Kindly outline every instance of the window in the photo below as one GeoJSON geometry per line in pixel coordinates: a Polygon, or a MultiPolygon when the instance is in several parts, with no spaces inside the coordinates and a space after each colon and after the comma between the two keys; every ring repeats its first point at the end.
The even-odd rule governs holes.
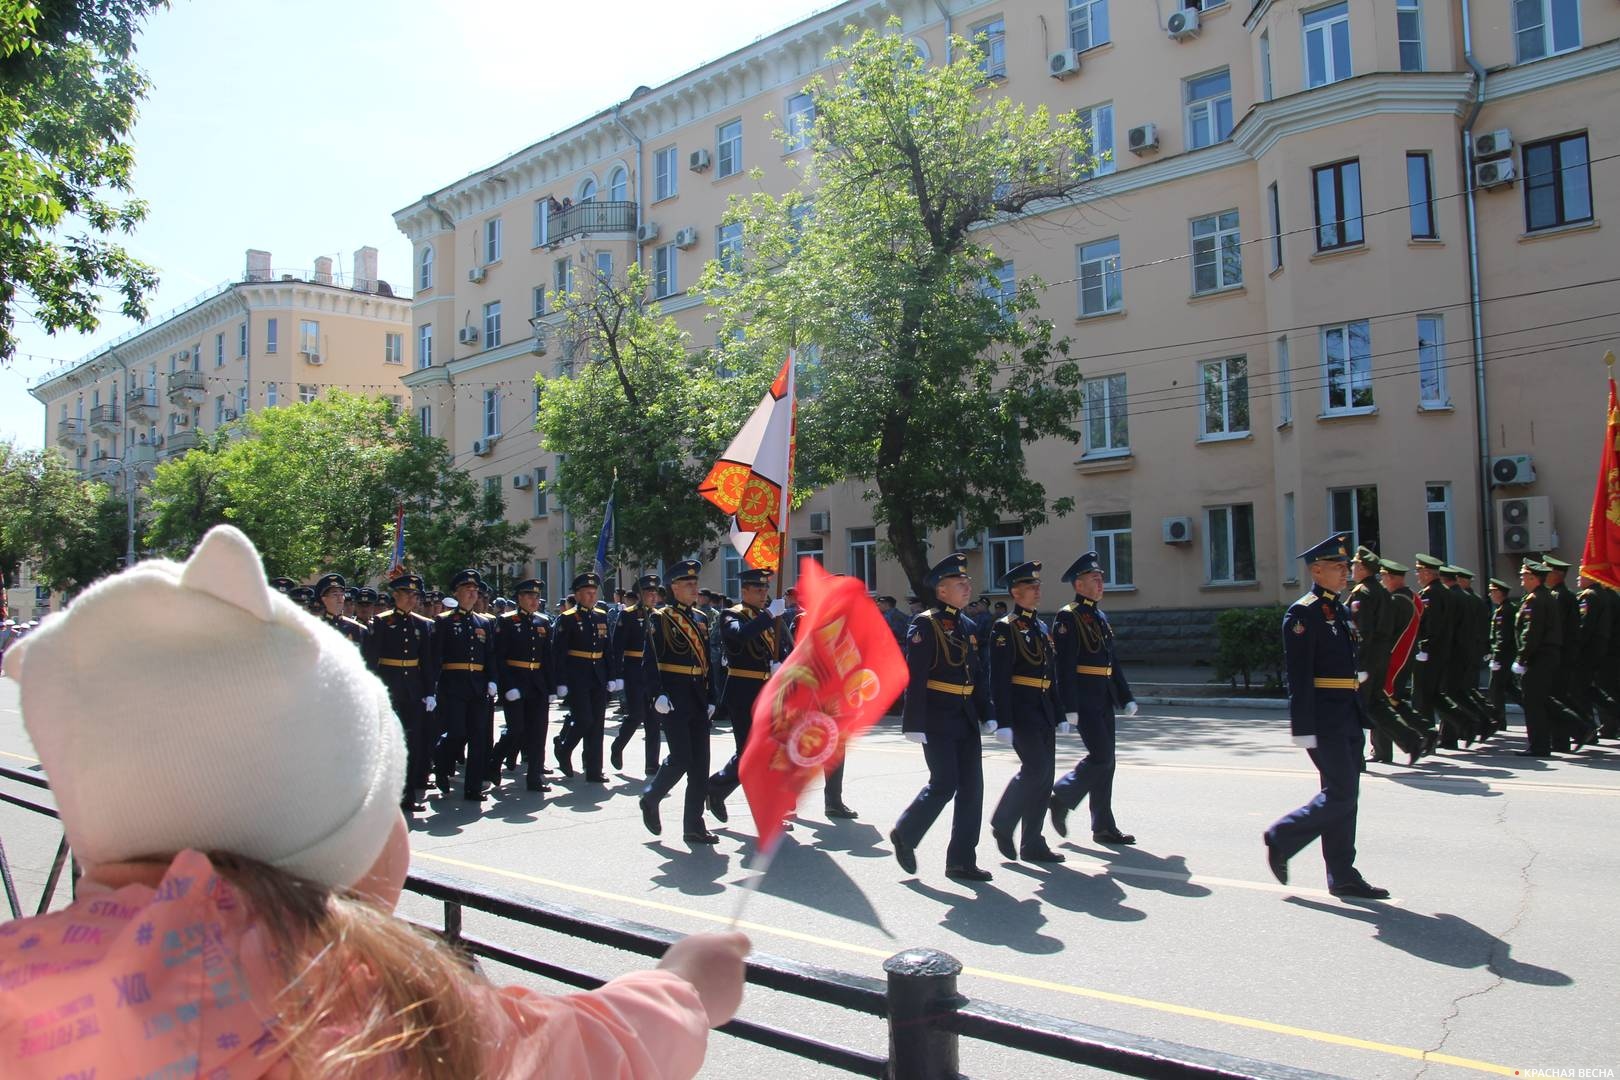
{"type": "Polygon", "coordinates": [[[1194,286],[1194,293],[1203,293],[1242,285],[1241,247],[1238,210],[1231,210],[1193,220],[1191,224],[1194,286]]]}
{"type": "Polygon", "coordinates": [[[553,291],[560,297],[565,297],[574,291],[574,279],[572,259],[565,256],[554,261],[553,272],[553,291]]]}
{"type": "Polygon", "coordinates": [[[1269,30],[1261,33],[1259,41],[1260,70],[1261,74],[1261,93],[1263,101],[1268,101],[1274,98],[1269,30]]]}
{"type": "Polygon", "coordinates": [[[1120,240],[1116,237],[1083,245],[1079,249],[1079,311],[1082,316],[1116,312],[1123,310],[1120,240]]]}
{"type": "Polygon", "coordinates": [[[1005,35],[1004,18],[998,17],[973,27],[969,36],[977,45],[981,36],[985,39],[980,46],[984,52],[980,62],[980,69],[986,79],[1006,78],[1005,35]]]}
{"type": "Polygon", "coordinates": [[[266,407],[277,407],[279,400],[279,391],[277,382],[268,382],[266,390],[266,407]]]}
{"type": "Polygon", "coordinates": [[[1017,523],[1003,523],[992,526],[987,530],[986,543],[986,571],[988,587],[1000,590],[1002,580],[1007,572],[1024,561],[1024,536],[1022,526],[1017,523]]]}
{"type": "Polygon", "coordinates": [[[876,544],[875,528],[849,529],[849,575],[862,581],[869,592],[875,592],[877,587],[876,544]]]}
{"type": "Polygon", "coordinates": [[[1406,165],[1411,237],[1416,238],[1431,239],[1436,237],[1433,209],[1433,194],[1431,160],[1427,152],[1409,152],[1406,156],[1406,165]]]}
{"type": "Polygon", "coordinates": [[[538,318],[544,315],[546,310],[546,286],[534,286],[531,291],[531,317],[538,318]]]}
{"type": "Polygon", "coordinates": [[[1399,52],[1400,71],[1417,72],[1424,70],[1424,56],[1421,13],[1419,0],[1396,0],[1397,33],[1399,52]]]}
{"type": "Polygon", "coordinates": [[[1207,437],[1246,435],[1250,429],[1247,363],[1245,356],[1206,362],[1201,365],[1203,393],[1202,436],[1207,437]]]}
{"type": "Polygon", "coordinates": [[[737,268],[742,248],[742,234],[743,228],[740,221],[719,225],[716,231],[716,257],[722,269],[729,271],[737,268]]]}
{"type": "Polygon", "coordinates": [[[1256,580],[1254,545],[1253,504],[1236,504],[1206,508],[1206,577],[1209,584],[1249,583],[1256,580]]]}
{"type": "Polygon", "coordinates": [[[740,594],[740,578],[744,563],[741,555],[729,542],[722,547],[722,591],[727,598],[737,598],[740,594]]]}
{"type": "Polygon", "coordinates": [[[1523,63],[1553,54],[1572,50],[1580,47],[1579,0],[1512,0],[1517,62],[1523,63]]]}
{"type": "Polygon", "coordinates": [[[1523,151],[1525,170],[1524,186],[1527,232],[1593,220],[1587,134],[1584,133],[1526,145],[1523,151]]]}
{"type": "MultiPolygon", "coordinates": [[[[245,357],[248,353],[249,344],[248,339],[248,323],[244,321],[238,326],[238,334],[237,353],[238,357],[245,357]]],[[[197,369],[200,356],[200,344],[193,352],[193,370],[197,369]]]]}
{"type": "Polygon", "coordinates": [[[717,150],[716,154],[717,170],[717,178],[725,178],[741,171],[742,145],[742,121],[738,119],[719,125],[717,129],[717,150]]]}
{"type": "Polygon", "coordinates": [[[786,119],[785,132],[787,136],[786,148],[788,152],[800,151],[810,147],[811,129],[815,116],[815,107],[813,97],[807,93],[797,93],[788,98],[785,111],[786,119]]]}
{"type": "Polygon", "coordinates": [[[483,395],[483,433],[485,438],[495,438],[501,434],[500,417],[500,394],[498,388],[486,388],[483,395]]]}
{"type": "Polygon", "coordinates": [[[226,399],[222,394],[216,397],[214,423],[216,427],[223,423],[226,409],[225,403],[226,399]]]}
{"type": "Polygon", "coordinates": [[[613,255],[611,251],[598,251],[594,254],[595,274],[597,282],[603,285],[608,285],[613,281],[614,267],[613,255]]]}
{"type": "Polygon", "coordinates": [[[994,302],[1000,316],[1004,319],[1009,315],[1009,304],[1016,294],[1016,280],[1015,265],[1011,260],[1002,262],[994,269],[988,273],[981,287],[983,295],[994,302]]]}
{"type": "Polygon", "coordinates": [[[674,294],[677,290],[676,261],[676,249],[673,243],[656,247],[654,254],[653,290],[654,298],[663,298],[674,294]]]}
{"type": "Polygon", "coordinates": [[[1324,413],[1330,415],[1371,409],[1374,404],[1371,380],[1371,358],[1369,322],[1363,320],[1321,328],[1322,342],[1324,413]]]}
{"type": "Polygon", "coordinates": [[[266,319],[266,340],[265,353],[274,355],[278,350],[278,318],[271,317],[266,319]]]}
{"type": "Polygon", "coordinates": [[[1290,348],[1288,339],[1286,335],[1277,338],[1278,389],[1278,427],[1292,424],[1292,394],[1290,348]]]}
{"type": "Polygon", "coordinates": [[[222,366],[225,359],[225,334],[222,332],[216,334],[215,345],[215,361],[216,367],[222,366]]]}
{"type": "Polygon", "coordinates": [[[1120,373],[1086,380],[1083,387],[1084,453],[1088,455],[1129,451],[1126,374],[1120,373]]]}
{"type": "Polygon", "coordinates": [[[1298,550],[1295,505],[1295,496],[1293,492],[1286,492],[1283,496],[1284,565],[1290,568],[1284,572],[1288,575],[1283,579],[1285,583],[1298,582],[1297,570],[1292,569],[1298,565],[1295,555],[1298,550]]]}
{"type": "Polygon", "coordinates": [[[417,368],[422,369],[431,367],[433,363],[433,329],[432,324],[423,324],[418,328],[417,351],[417,368]]]}
{"type": "Polygon", "coordinates": [[[486,221],[484,227],[484,238],[483,263],[488,264],[498,262],[502,256],[502,238],[501,219],[497,217],[486,221]]]}
{"type": "Polygon", "coordinates": [[[1110,41],[1107,0],[1069,0],[1068,9],[1069,47],[1080,52],[1110,41]]]}
{"type": "Polygon", "coordinates": [[[246,386],[238,388],[237,395],[236,412],[239,417],[244,416],[248,407],[248,390],[246,386]]]}
{"type": "Polygon", "coordinates": [[[1115,171],[1114,108],[1111,102],[1080,110],[1077,118],[1079,126],[1086,136],[1086,159],[1081,165],[1082,175],[1088,177],[1111,174],[1115,171]]]}
{"type": "Polygon", "coordinates": [[[794,556],[793,565],[796,569],[803,558],[812,558],[818,565],[825,566],[825,549],[823,540],[819,537],[794,540],[794,556]]]}
{"type": "Polygon", "coordinates": [[[432,437],[432,409],[430,405],[418,406],[417,415],[419,426],[423,437],[432,437]]]}
{"type": "Polygon", "coordinates": [[[483,328],[486,348],[495,348],[501,344],[502,324],[502,304],[499,300],[483,304],[483,328]]]}
{"type": "Polygon", "coordinates": [[[548,195],[535,200],[533,204],[532,246],[542,246],[549,243],[549,220],[551,212],[552,197],[548,195]]]}
{"type": "Polygon", "coordinates": [[[1364,241],[1358,160],[1313,168],[1313,195],[1318,250],[1329,250],[1359,244],[1364,241]]]}
{"type": "Polygon", "coordinates": [[[433,287],[434,273],[434,248],[425,245],[421,250],[418,257],[418,290],[426,290],[433,287]]]}
{"type": "Polygon", "coordinates": [[[1089,519],[1091,546],[1097,551],[1105,587],[1122,588],[1134,586],[1131,513],[1092,515],[1089,519]]]}
{"type": "Polygon", "coordinates": [[[1419,315],[1417,319],[1418,341],[1418,369],[1420,384],[1420,406],[1438,408],[1450,407],[1446,386],[1444,349],[1445,339],[1443,315],[1419,315]]]}
{"type": "Polygon", "coordinates": [[[1281,222],[1279,187],[1274,181],[1268,187],[1267,193],[1272,271],[1279,270],[1283,267],[1283,242],[1281,222]]]}
{"type": "Polygon", "coordinates": [[[1349,78],[1351,74],[1348,3],[1340,2],[1304,14],[1304,40],[1306,87],[1313,88],[1349,78]]]}
{"type": "Polygon", "coordinates": [[[543,467],[536,467],[533,471],[533,482],[534,494],[533,517],[547,517],[549,513],[549,488],[547,478],[547,469],[543,467]]]}
{"type": "Polygon", "coordinates": [[[1188,149],[1195,149],[1215,144],[1229,138],[1233,127],[1233,113],[1230,71],[1223,70],[1187,80],[1184,84],[1184,97],[1186,108],[1186,144],[1188,149]]]}
{"type": "Polygon", "coordinates": [[[670,146],[654,152],[654,187],[653,198],[654,202],[674,197],[677,193],[677,146],[670,146]]]}
{"type": "Polygon", "coordinates": [[[1428,537],[1428,552],[1441,560],[1450,561],[1453,537],[1451,501],[1451,484],[1447,482],[1429,482],[1425,484],[1426,498],[1426,513],[1428,537]]]}
{"type": "Polygon", "coordinates": [[[392,364],[401,364],[403,360],[403,335],[399,333],[385,333],[385,363],[392,364]]]}
{"type": "Polygon", "coordinates": [[[607,197],[609,201],[620,202],[628,201],[628,177],[627,170],[622,166],[615,166],[609,173],[607,185],[608,193],[607,197]]]}
{"type": "Polygon", "coordinates": [[[320,332],[318,320],[300,320],[300,352],[306,354],[319,354],[320,348],[320,332]]]}
{"type": "Polygon", "coordinates": [[[307,404],[315,401],[318,395],[318,387],[311,384],[299,384],[298,389],[298,399],[300,403],[307,404]]]}
{"type": "Polygon", "coordinates": [[[1329,511],[1330,531],[1350,533],[1352,546],[1364,545],[1375,551],[1380,550],[1377,486],[1362,486],[1329,490],[1329,511]]]}

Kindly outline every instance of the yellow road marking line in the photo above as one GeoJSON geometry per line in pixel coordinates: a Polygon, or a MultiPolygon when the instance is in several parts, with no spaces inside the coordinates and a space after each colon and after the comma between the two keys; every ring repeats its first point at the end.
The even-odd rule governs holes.
{"type": "Polygon", "coordinates": [[[31,764],[40,764],[37,759],[21,755],[6,751],[0,750],[0,755],[31,764]]]}
{"type": "MultiPolygon", "coordinates": [[[[962,974],[997,982],[1082,997],[1335,1045],[1417,1060],[1451,1065],[1475,1071],[1506,1076],[1518,1075],[1518,1070],[1487,1062],[1278,1023],[981,968],[965,967],[962,974]]],[[[563,882],[413,849],[413,857],[559,890],[722,925],[734,925],[729,916],[563,882]]],[[[885,960],[893,951],[740,919],[735,926],[828,949],[885,960]]]]}

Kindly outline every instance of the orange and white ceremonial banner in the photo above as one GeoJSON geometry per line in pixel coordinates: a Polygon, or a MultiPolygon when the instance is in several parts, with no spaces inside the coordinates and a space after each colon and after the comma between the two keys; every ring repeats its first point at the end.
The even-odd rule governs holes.
{"type": "Polygon", "coordinates": [[[698,493],[731,516],[730,539],[749,567],[779,571],[790,496],[796,418],[794,356],[791,350],[772,386],[698,488],[698,493]]]}
{"type": "Polygon", "coordinates": [[[1610,366],[1607,414],[1599,471],[1587,536],[1580,569],[1581,575],[1591,580],[1601,582],[1611,588],[1620,589],[1620,403],[1612,375],[1614,358],[1611,352],[1606,358],[1610,366]]]}
{"type": "Polygon", "coordinates": [[[909,670],[891,631],[859,579],[828,574],[813,559],[803,559],[797,586],[804,606],[793,650],[756,697],[749,739],[739,766],[739,778],[757,828],[759,851],[770,853],[807,782],[818,772],[838,767],[851,740],[872,726],[906,687],[909,670]]]}

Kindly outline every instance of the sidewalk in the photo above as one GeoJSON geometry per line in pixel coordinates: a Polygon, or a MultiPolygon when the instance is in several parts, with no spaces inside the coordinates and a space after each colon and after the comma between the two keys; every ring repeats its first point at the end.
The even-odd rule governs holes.
{"type": "Polygon", "coordinates": [[[1215,679],[1211,665],[1174,665],[1128,662],[1124,665],[1127,677],[1139,703],[1145,705],[1212,706],[1269,709],[1286,709],[1286,699],[1278,692],[1268,694],[1264,689],[1264,676],[1255,679],[1252,686],[1246,690],[1240,684],[1234,688],[1229,681],[1215,679]]]}

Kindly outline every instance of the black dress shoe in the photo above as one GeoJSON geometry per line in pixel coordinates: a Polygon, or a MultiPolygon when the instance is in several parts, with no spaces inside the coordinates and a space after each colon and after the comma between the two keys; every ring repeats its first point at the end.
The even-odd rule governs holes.
{"type": "Polygon", "coordinates": [[[729,819],[725,805],[724,798],[717,792],[712,791],[707,794],[706,799],[707,808],[712,816],[721,823],[726,823],[729,819]]]}
{"type": "Polygon", "coordinates": [[[1266,838],[1267,856],[1268,866],[1276,879],[1280,884],[1287,885],[1289,878],[1287,860],[1266,838]]]}
{"type": "Polygon", "coordinates": [[[889,837],[897,861],[905,873],[915,875],[917,872],[917,865],[915,848],[901,839],[896,830],[891,830],[889,837]]]}
{"type": "Polygon", "coordinates": [[[1331,886],[1329,891],[1332,896],[1372,900],[1382,900],[1391,897],[1389,890],[1374,886],[1362,880],[1341,885],[1331,886]]]}
{"type": "Polygon", "coordinates": [[[1065,862],[1066,858],[1063,854],[1054,851],[1047,847],[1036,849],[1025,849],[1020,854],[1021,859],[1026,862],[1037,863],[1048,863],[1052,864],[1065,862]]]}
{"type": "Polygon", "coordinates": [[[842,804],[834,804],[826,807],[824,812],[826,817],[836,819],[854,819],[858,818],[857,812],[850,808],[842,804]]]}
{"type": "Polygon", "coordinates": [[[542,781],[536,782],[528,782],[525,789],[532,792],[548,792],[553,789],[549,783],[542,781]]]}
{"type": "Polygon", "coordinates": [[[563,777],[572,777],[575,772],[568,757],[564,755],[557,743],[554,741],[554,747],[557,770],[563,777]]]}
{"type": "Polygon", "coordinates": [[[993,880],[993,875],[989,872],[975,866],[947,866],[945,873],[947,877],[953,880],[972,882],[988,882],[993,880]]]}
{"type": "Polygon", "coordinates": [[[623,759],[622,754],[623,748],[621,744],[614,742],[610,747],[610,763],[614,770],[623,770],[623,759]]]}
{"type": "Polygon", "coordinates": [[[609,782],[608,777],[603,774],[591,774],[586,777],[587,782],[601,784],[605,784],[609,782]]]}
{"type": "Polygon", "coordinates": [[[1550,758],[1552,755],[1550,751],[1539,751],[1527,749],[1515,752],[1516,756],[1522,756],[1536,758],[1550,758]]]}
{"type": "Polygon", "coordinates": [[[690,843],[712,845],[720,843],[720,836],[708,830],[688,831],[683,834],[683,841],[690,843]]]}
{"type": "Polygon", "coordinates": [[[992,835],[999,851],[1007,861],[1015,862],[1019,860],[1014,842],[1013,833],[992,828],[992,835]]]}
{"type": "Polygon", "coordinates": [[[655,836],[661,835],[661,822],[658,807],[658,801],[647,795],[643,795],[638,798],[638,803],[644,825],[655,836]]]}
{"type": "Polygon", "coordinates": [[[1052,824],[1054,829],[1060,837],[1068,837],[1067,817],[1070,810],[1054,795],[1051,799],[1049,806],[1052,824]]]}
{"type": "Polygon", "coordinates": [[[1093,831],[1093,842],[1118,845],[1133,845],[1137,842],[1134,835],[1124,833],[1116,828],[1107,830],[1093,831]]]}

